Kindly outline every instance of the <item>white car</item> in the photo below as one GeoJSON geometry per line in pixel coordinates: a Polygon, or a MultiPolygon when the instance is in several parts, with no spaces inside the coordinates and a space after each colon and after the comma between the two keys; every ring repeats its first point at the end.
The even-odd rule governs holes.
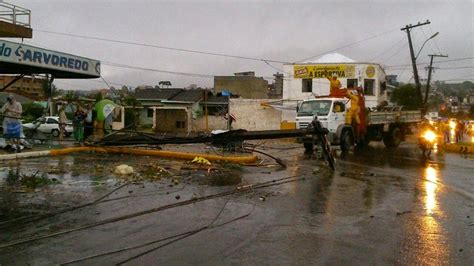
{"type": "MultiPolygon", "coordinates": [[[[27,129],[35,129],[39,131],[40,132],[47,134],[51,134],[55,137],[59,136],[59,116],[48,116],[44,117],[41,117],[30,123],[23,124],[23,127],[27,129]]],[[[72,122],[68,121],[65,128],[66,132],[66,136],[67,136],[71,135],[73,131],[72,122]]]]}

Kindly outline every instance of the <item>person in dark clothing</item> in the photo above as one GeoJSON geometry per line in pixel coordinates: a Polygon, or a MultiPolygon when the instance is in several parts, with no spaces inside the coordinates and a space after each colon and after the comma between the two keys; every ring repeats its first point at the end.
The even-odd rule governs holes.
{"type": "Polygon", "coordinates": [[[91,107],[89,106],[91,105],[87,105],[86,108],[85,112],[86,116],[84,120],[84,140],[85,140],[90,136],[93,134],[93,112],[91,107]]]}
{"type": "Polygon", "coordinates": [[[82,108],[79,104],[74,114],[73,125],[73,132],[74,138],[77,143],[82,143],[84,139],[84,120],[86,116],[86,114],[82,109],[82,108]]]}

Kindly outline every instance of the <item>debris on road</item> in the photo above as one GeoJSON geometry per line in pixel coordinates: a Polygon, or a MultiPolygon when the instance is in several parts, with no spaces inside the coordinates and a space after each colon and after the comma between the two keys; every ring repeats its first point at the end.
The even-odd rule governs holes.
{"type": "Polygon", "coordinates": [[[133,167],[129,166],[125,164],[123,164],[116,167],[114,172],[115,174],[124,175],[129,175],[133,173],[134,171],[133,167]]]}
{"type": "Polygon", "coordinates": [[[192,163],[196,163],[200,164],[211,165],[210,161],[202,157],[196,156],[198,157],[196,157],[190,162],[192,163]]]}

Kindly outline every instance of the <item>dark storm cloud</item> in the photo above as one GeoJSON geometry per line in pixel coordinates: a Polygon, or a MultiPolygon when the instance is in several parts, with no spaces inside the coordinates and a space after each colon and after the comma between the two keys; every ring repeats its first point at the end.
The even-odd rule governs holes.
{"type": "MultiPolygon", "coordinates": [[[[424,40],[436,32],[440,32],[439,36],[427,43],[419,58],[419,63],[428,61],[427,54],[436,53],[449,54],[450,58],[461,58],[473,56],[473,6],[471,1],[300,1],[220,1],[216,2],[202,1],[171,2],[155,1],[13,1],[9,2],[32,10],[33,40],[25,40],[36,45],[110,62],[153,69],[211,75],[230,75],[235,72],[252,70],[261,76],[269,77],[283,66],[279,64],[195,54],[138,46],[70,37],[46,33],[40,30],[91,36],[110,39],[227,54],[292,62],[326,52],[381,33],[389,32],[378,37],[336,51],[358,61],[373,61],[387,66],[386,73],[400,75],[402,80],[410,80],[412,70],[408,67],[389,67],[410,63],[406,34],[399,29],[407,24],[429,19],[433,24],[413,30],[415,49],[419,49],[424,40]]],[[[104,78],[110,82],[135,86],[142,84],[155,85],[161,80],[170,80],[175,86],[184,86],[195,83],[201,86],[212,86],[213,79],[112,67],[104,64],[102,68],[104,78]]],[[[447,79],[471,75],[473,68],[438,70],[434,79],[447,79]]],[[[82,88],[104,86],[96,82],[80,81],[63,81],[72,84],[79,84],[82,88]]],[[[473,66],[473,59],[441,65],[445,67],[473,66]]]]}

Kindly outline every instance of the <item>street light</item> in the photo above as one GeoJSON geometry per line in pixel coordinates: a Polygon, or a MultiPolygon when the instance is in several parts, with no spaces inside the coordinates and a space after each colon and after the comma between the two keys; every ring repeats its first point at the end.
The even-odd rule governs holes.
{"type": "Polygon", "coordinates": [[[432,35],[432,36],[425,40],[415,58],[415,60],[416,60],[421,52],[426,43],[430,40],[436,37],[439,33],[440,32],[436,32],[436,33],[432,35]]]}

